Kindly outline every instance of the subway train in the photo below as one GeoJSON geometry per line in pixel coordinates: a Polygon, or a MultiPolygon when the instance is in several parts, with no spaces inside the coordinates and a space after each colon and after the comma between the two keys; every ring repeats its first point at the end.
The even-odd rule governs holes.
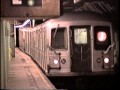
{"type": "Polygon", "coordinates": [[[82,12],[80,13],[66,13],[58,17],[47,20],[40,24],[35,26],[36,27],[25,27],[19,28],[19,48],[24,52],[31,56],[36,63],[42,70],[47,76],[70,76],[89,75],[101,75],[114,74],[115,72],[114,68],[117,63],[116,52],[116,50],[118,50],[115,39],[115,34],[114,29],[111,22],[106,18],[105,17],[95,13],[82,12]]]}

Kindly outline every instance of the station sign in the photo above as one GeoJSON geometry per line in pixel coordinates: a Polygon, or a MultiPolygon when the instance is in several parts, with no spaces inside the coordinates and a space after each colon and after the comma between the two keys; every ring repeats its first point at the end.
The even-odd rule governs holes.
{"type": "Polygon", "coordinates": [[[49,18],[53,17],[60,16],[60,0],[1,0],[1,14],[0,16],[3,18],[13,18],[17,19],[18,17],[18,19],[21,18],[19,19],[24,18],[49,18]]]}

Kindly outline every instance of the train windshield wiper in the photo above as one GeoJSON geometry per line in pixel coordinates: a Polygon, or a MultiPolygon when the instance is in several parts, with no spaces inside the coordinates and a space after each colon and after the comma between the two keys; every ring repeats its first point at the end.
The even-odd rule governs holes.
{"type": "Polygon", "coordinates": [[[55,49],[53,47],[49,46],[48,46],[50,49],[54,51],[55,55],[60,55],[62,53],[57,53],[55,49]]]}
{"type": "Polygon", "coordinates": [[[54,32],[53,38],[55,38],[57,31],[59,27],[59,23],[56,29],[55,30],[55,34],[54,32]]]}
{"type": "Polygon", "coordinates": [[[107,49],[104,53],[104,54],[108,53],[108,52],[110,49],[111,48],[114,46],[114,42],[113,44],[109,45],[107,49]]]}

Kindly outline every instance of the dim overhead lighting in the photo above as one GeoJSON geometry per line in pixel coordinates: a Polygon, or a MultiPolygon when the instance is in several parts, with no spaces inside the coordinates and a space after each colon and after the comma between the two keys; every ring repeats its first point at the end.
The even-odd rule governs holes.
{"type": "Polygon", "coordinates": [[[35,2],[33,1],[35,0],[28,0],[28,4],[29,6],[33,6],[35,2]]]}
{"type": "Polygon", "coordinates": [[[24,22],[22,25],[16,25],[13,27],[17,28],[20,28],[25,26],[29,23],[31,23],[31,20],[29,19],[25,21],[24,22]]]}
{"type": "Polygon", "coordinates": [[[74,0],[74,4],[78,3],[78,2],[82,0],[74,0]]]}

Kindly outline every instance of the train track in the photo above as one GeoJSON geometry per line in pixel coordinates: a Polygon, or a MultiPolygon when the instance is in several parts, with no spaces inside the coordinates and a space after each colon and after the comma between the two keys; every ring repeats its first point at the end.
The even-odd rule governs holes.
{"type": "Polygon", "coordinates": [[[49,80],[54,84],[57,89],[65,89],[69,90],[72,89],[77,90],[75,89],[79,90],[77,89],[82,90],[88,90],[88,89],[92,90],[96,90],[100,89],[103,90],[101,89],[113,90],[117,90],[118,86],[119,86],[117,82],[118,78],[117,80],[118,77],[115,75],[116,76],[110,75],[106,75],[108,76],[90,76],[74,77],[49,77],[49,80]]]}

